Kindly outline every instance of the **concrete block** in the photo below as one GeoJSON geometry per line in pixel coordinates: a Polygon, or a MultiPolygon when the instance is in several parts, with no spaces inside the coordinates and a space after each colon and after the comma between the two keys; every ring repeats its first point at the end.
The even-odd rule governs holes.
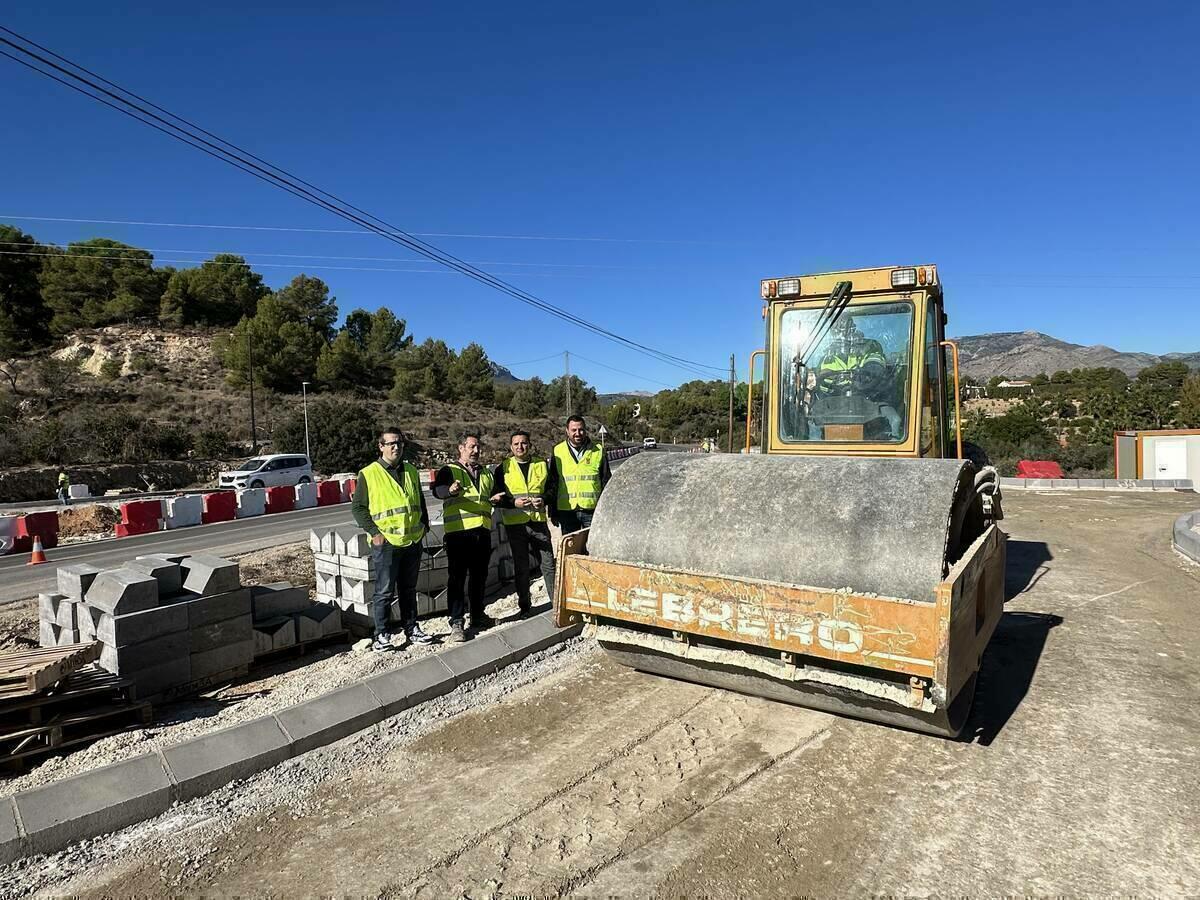
{"type": "MultiPolygon", "coordinates": [[[[174,554],[173,553],[162,553],[139,555],[134,558],[138,560],[153,559],[163,560],[167,562],[182,566],[183,562],[189,557],[189,554],[174,554]]],[[[181,570],[181,577],[184,573],[181,570]]]]}
{"type": "Polygon", "coordinates": [[[273,716],[256,719],[167,748],[162,753],[176,781],[175,796],[180,802],[204,795],[232,781],[245,778],[281,762],[292,755],[291,743],[273,716]]]}
{"type": "Polygon", "coordinates": [[[334,556],[336,552],[336,539],[332,529],[322,533],[320,552],[327,555],[334,556]]]}
{"type": "Polygon", "coordinates": [[[559,629],[555,624],[553,611],[548,611],[505,627],[495,632],[508,644],[512,646],[518,660],[581,634],[583,629],[582,622],[559,629]]]}
{"type": "Polygon", "coordinates": [[[233,591],[240,587],[240,571],[237,563],[211,555],[201,554],[188,557],[181,565],[183,576],[183,588],[193,593],[201,595],[210,595],[233,591]]]}
{"type": "Polygon", "coordinates": [[[363,683],[378,699],[386,718],[425,701],[448,693],[456,687],[455,675],[441,660],[444,653],[428,656],[367,679],[363,683]]]}
{"type": "Polygon", "coordinates": [[[164,519],[167,529],[196,526],[202,523],[203,509],[203,495],[196,494],[179,497],[169,498],[164,503],[164,519]]]}
{"type": "Polygon", "coordinates": [[[80,643],[79,632],[75,629],[71,629],[63,627],[58,627],[56,642],[57,646],[66,646],[80,643]]]}
{"type": "MultiPolygon", "coordinates": [[[[320,630],[320,636],[324,637],[342,631],[341,611],[335,604],[313,603],[310,608],[299,613],[298,616],[310,619],[317,624],[320,630]]],[[[297,631],[299,636],[300,629],[298,624],[297,631]]]]}
{"type": "Polygon", "coordinates": [[[46,648],[58,646],[57,642],[58,636],[58,626],[52,621],[43,620],[39,622],[39,647],[46,648]]]}
{"type": "Polygon", "coordinates": [[[27,836],[29,848],[33,853],[53,853],[74,842],[115,831],[166,811],[172,803],[171,783],[159,755],[153,752],[15,794],[14,801],[27,836]]]}
{"type": "Polygon", "coordinates": [[[456,684],[461,684],[487,673],[496,671],[515,659],[513,649],[494,632],[477,637],[467,643],[455,645],[439,653],[438,657],[455,676],[456,684]]]}
{"type": "Polygon", "coordinates": [[[345,599],[359,603],[369,603],[375,594],[376,582],[353,577],[343,574],[341,578],[341,596],[345,599]]]}
{"type": "Polygon", "coordinates": [[[189,630],[189,646],[191,654],[200,653],[229,645],[240,643],[253,639],[252,616],[246,614],[189,630]]]}
{"type": "Polygon", "coordinates": [[[313,483],[297,484],[294,489],[295,494],[294,509],[304,509],[315,508],[317,504],[317,486],[313,483]]]}
{"type": "Polygon", "coordinates": [[[339,568],[339,574],[344,578],[349,577],[362,580],[376,578],[376,569],[374,560],[370,557],[358,558],[347,556],[338,556],[339,568]]]}
{"type": "Polygon", "coordinates": [[[314,553],[314,569],[317,574],[324,574],[339,575],[341,571],[339,559],[335,554],[323,552],[314,553]]]}
{"type": "Polygon", "coordinates": [[[139,700],[157,697],[188,684],[192,681],[190,662],[190,657],[186,654],[177,657],[135,672],[130,676],[134,682],[133,691],[133,698],[139,700]]]}
{"type": "Polygon", "coordinates": [[[297,642],[305,642],[322,639],[324,633],[320,622],[302,613],[296,613],[291,616],[295,624],[297,642]]]}
{"type": "Polygon", "coordinates": [[[101,667],[110,672],[121,675],[130,675],[138,671],[156,666],[189,653],[188,632],[180,631],[133,644],[117,647],[107,644],[103,645],[99,662],[101,667]]]}
{"type": "Polygon", "coordinates": [[[1181,490],[1194,491],[1194,484],[1192,479],[1176,479],[1174,482],[1174,486],[1176,490],[1181,490]]]}
{"type": "Polygon", "coordinates": [[[1070,479],[1066,478],[1060,479],[1051,479],[1051,488],[1064,489],[1062,488],[1073,489],[1078,488],[1078,483],[1077,479],[1070,479]]]}
{"type": "Polygon", "coordinates": [[[253,616],[256,621],[272,619],[281,616],[289,616],[308,608],[311,604],[307,589],[294,587],[288,581],[251,587],[253,616]]]}
{"type": "Polygon", "coordinates": [[[309,535],[309,548],[315,553],[322,552],[322,547],[324,543],[325,537],[328,533],[328,529],[311,529],[309,535]]]}
{"type": "Polygon", "coordinates": [[[290,616],[282,616],[270,620],[253,623],[254,654],[257,656],[294,646],[296,642],[297,632],[295,622],[290,616]]]}
{"type": "Polygon", "coordinates": [[[1031,478],[1026,480],[1026,487],[1029,489],[1050,489],[1052,486],[1053,479],[1043,478],[1031,478]]]}
{"type": "MultiPolygon", "coordinates": [[[[120,648],[148,641],[188,629],[187,609],[179,605],[167,605],[130,614],[115,616],[96,609],[91,615],[80,615],[80,621],[88,621],[95,638],[114,648],[120,648]]],[[[89,626],[82,626],[81,631],[87,630],[89,626]]]]}
{"type": "Polygon", "coordinates": [[[58,593],[65,595],[76,601],[83,601],[89,588],[101,570],[94,566],[86,563],[81,563],[58,567],[57,574],[58,593]]]}
{"type": "Polygon", "coordinates": [[[1080,489],[1103,489],[1104,485],[1104,479],[1077,479],[1077,484],[1080,489]]]}
{"type": "Polygon", "coordinates": [[[367,534],[356,526],[344,526],[334,530],[335,547],[334,553],[340,556],[347,556],[355,558],[362,558],[370,555],[371,543],[367,534]]]}
{"type": "Polygon", "coordinates": [[[435,594],[446,588],[448,580],[448,574],[446,569],[423,569],[418,574],[417,589],[419,593],[435,594]]]}
{"type": "Polygon", "coordinates": [[[125,564],[125,568],[142,574],[154,576],[158,583],[158,594],[160,598],[168,597],[178,594],[182,588],[182,571],[179,564],[171,562],[163,558],[147,556],[137,558],[125,564]]]}
{"type": "Polygon", "coordinates": [[[317,596],[324,596],[332,598],[336,598],[340,596],[340,575],[336,573],[323,572],[319,571],[315,571],[316,591],[317,596]]]}
{"type": "Polygon", "coordinates": [[[97,623],[102,617],[107,615],[100,610],[89,607],[84,604],[78,604],[76,611],[77,627],[81,642],[89,642],[97,640],[97,623]]]}
{"type": "Polygon", "coordinates": [[[266,506],[266,490],[261,488],[250,488],[237,491],[237,504],[236,519],[265,515],[266,506]]]}
{"type": "Polygon", "coordinates": [[[38,595],[39,615],[39,621],[57,623],[60,606],[69,599],[66,595],[59,593],[42,593],[38,595]]]}
{"type": "Polygon", "coordinates": [[[275,716],[282,728],[291,738],[294,753],[298,755],[331,743],[380,722],[386,716],[381,702],[367,685],[361,682],[331,692],[280,711],[275,716]]]}
{"type": "Polygon", "coordinates": [[[1137,489],[1153,489],[1155,485],[1154,479],[1138,479],[1134,481],[1132,486],[1137,489]]]}
{"type": "Polygon", "coordinates": [[[204,596],[197,596],[193,594],[186,594],[173,602],[186,608],[188,615],[188,628],[197,628],[242,615],[251,614],[252,608],[250,588],[239,588],[232,591],[204,596]]]}
{"type": "Polygon", "coordinates": [[[252,633],[244,640],[236,643],[223,645],[207,651],[192,653],[190,659],[192,680],[202,679],[216,674],[240,669],[249,665],[253,660],[255,648],[255,640],[252,633]]]}
{"type": "Polygon", "coordinates": [[[88,484],[70,484],[68,487],[68,497],[72,500],[80,500],[90,498],[90,492],[88,484]]]}
{"type": "Polygon", "coordinates": [[[122,615],[156,607],[159,601],[158,580],[152,576],[128,569],[118,569],[99,573],[92,582],[86,593],[87,605],[115,615],[122,615]]]}

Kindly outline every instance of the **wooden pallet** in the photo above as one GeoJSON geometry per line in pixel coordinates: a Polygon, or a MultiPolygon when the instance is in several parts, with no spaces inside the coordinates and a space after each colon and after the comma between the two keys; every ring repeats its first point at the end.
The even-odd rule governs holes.
{"type": "Polygon", "coordinates": [[[148,703],[131,703],[119,702],[105,705],[88,711],[52,715],[45,723],[0,732],[0,764],[19,765],[33,757],[59,752],[84,743],[89,743],[136,726],[148,724],[152,721],[152,706],[148,703]]]}
{"type": "Polygon", "coordinates": [[[50,716],[56,713],[88,708],[112,702],[125,700],[133,683],[127,679],[106,671],[93,664],[89,665],[68,675],[52,687],[37,695],[0,700],[0,731],[19,724],[41,724],[50,716]]]}
{"type": "Polygon", "coordinates": [[[86,665],[99,659],[102,645],[98,642],[87,643],[4,654],[0,654],[0,699],[34,695],[43,691],[60,681],[64,676],[86,665]]]}

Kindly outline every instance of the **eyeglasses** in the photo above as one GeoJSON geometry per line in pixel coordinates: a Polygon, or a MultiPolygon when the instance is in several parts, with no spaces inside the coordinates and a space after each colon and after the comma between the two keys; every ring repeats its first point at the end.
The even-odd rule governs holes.
{"type": "Polygon", "coordinates": [[[398,448],[403,446],[403,440],[397,440],[391,441],[381,442],[380,447],[396,447],[398,448]]]}

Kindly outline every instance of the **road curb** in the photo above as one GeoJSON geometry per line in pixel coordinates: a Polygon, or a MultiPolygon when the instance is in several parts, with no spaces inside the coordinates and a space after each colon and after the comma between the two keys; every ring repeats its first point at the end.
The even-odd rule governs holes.
{"type": "Polygon", "coordinates": [[[78,841],[103,835],[164,813],[175,803],[189,800],[370,727],[399,712],[449,692],[470,681],[582,633],[582,624],[558,629],[549,611],[381,674],[377,674],[277,712],[95,770],[0,798],[0,865],[28,855],[53,853],[78,841]]]}
{"type": "Polygon", "coordinates": [[[1061,479],[1039,478],[1023,478],[1001,477],[1000,484],[1003,489],[1032,490],[1103,490],[1126,491],[1179,491],[1194,492],[1194,482],[1189,479],[1087,479],[1065,478],[1061,479]]]}
{"type": "Polygon", "coordinates": [[[1173,545],[1176,550],[1200,564],[1200,533],[1194,527],[1200,524],[1200,510],[1189,513],[1185,513],[1175,520],[1173,530],[1173,545]]]}

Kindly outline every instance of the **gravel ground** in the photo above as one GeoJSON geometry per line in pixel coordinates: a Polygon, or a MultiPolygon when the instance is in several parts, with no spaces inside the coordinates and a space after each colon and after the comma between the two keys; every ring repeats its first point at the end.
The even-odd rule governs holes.
{"type": "MultiPolygon", "coordinates": [[[[215,842],[248,817],[272,809],[275,815],[299,816],[311,808],[313,792],[322,784],[384,765],[386,753],[418,739],[468,710],[497,703],[513,692],[534,682],[551,683],[571,672],[578,663],[599,653],[594,643],[575,638],[463,686],[449,694],[402,713],[372,728],[284,763],[243,782],[235,782],[207,796],[178,805],[164,815],[113,834],[83,842],[57,854],[27,858],[0,869],[0,898],[73,895],[87,886],[94,867],[132,865],[151,857],[178,882],[203,868],[215,842]]],[[[384,660],[402,662],[407,654],[384,656],[384,660]]]]}
{"type": "MultiPolygon", "coordinates": [[[[156,706],[152,724],[110,736],[67,755],[50,758],[23,774],[0,783],[0,793],[9,794],[72,776],[268,714],[405,663],[443,648],[441,643],[424,646],[413,645],[398,653],[374,654],[361,643],[335,645],[256,668],[245,677],[189,700],[156,706]]],[[[313,588],[312,556],[307,544],[300,543],[240,556],[243,585],[285,580],[313,588]]],[[[22,650],[37,644],[37,602],[31,599],[0,607],[0,637],[4,649],[22,650]]],[[[491,616],[502,621],[516,615],[517,599],[515,594],[498,598],[486,608],[491,616]]],[[[423,619],[423,628],[436,638],[449,635],[448,620],[443,616],[423,619]]],[[[533,586],[533,603],[545,602],[544,589],[540,581],[533,586]]]]}

